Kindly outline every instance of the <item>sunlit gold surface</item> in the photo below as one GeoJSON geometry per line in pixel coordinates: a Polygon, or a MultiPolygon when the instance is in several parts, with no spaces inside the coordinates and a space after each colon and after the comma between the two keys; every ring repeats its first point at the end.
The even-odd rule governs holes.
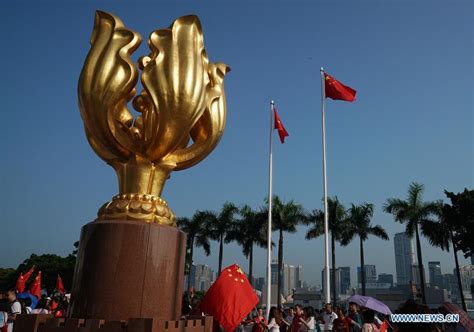
{"type": "Polygon", "coordinates": [[[137,68],[129,57],[141,43],[141,35],[124,27],[120,19],[108,13],[97,11],[91,41],[91,47],[80,76],[78,88],[79,104],[87,138],[97,155],[114,168],[119,179],[119,194],[102,206],[98,213],[98,219],[122,219],[139,220],[174,225],[176,217],[160,197],[165,182],[172,171],[186,169],[200,162],[215,148],[221,137],[225,126],[226,104],[224,89],[224,76],[230,69],[223,63],[210,63],[204,48],[202,28],[197,16],[185,16],[178,19],[168,28],[152,32],[148,41],[150,55],[140,57],[137,68]],[[141,72],[141,82],[144,89],[136,96],[136,87],[140,68],[141,72]],[[135,118],[127,106],[130,101],[139,115],[135,118]]]}

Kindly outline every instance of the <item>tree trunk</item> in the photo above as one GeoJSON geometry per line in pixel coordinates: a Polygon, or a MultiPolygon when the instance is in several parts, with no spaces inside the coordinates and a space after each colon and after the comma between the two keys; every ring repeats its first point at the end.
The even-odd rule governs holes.
{"type": "Polygon", "coordinates": [[[277,307],[281,309],[281,295],[282,289],[283,269],[283,231],[284,230],[280,229],[279,243],[278,254],[278,275],[277,296],[277,307]]]}
{"type": "Polygon", "coordinates": [[[188,277],[188,288],[187,286],[188,295],[189,297],[189,292],[191,288],[191,275],[193,260],[193,254],[194,238],[190,238],[190,257],[188,277]]]}
{"type": "Polygon", "coordinates": [[[337,296],[336,277],[336,264],[335,245],[335,239],[331,231],[331,244],[332,264],[332,273],[330,273],[330,276],[332,280],[332,291],[333,305],[336,306],[337,304],[337,296]]]}
{"type": "Polygon", "coordinates": [[[219,263],[218,267],[217,276],[219,276],[222,269],[223,253],[223,236],[221,235],[220,239],[219,256],[219,263]]]}
{"type": "Polygon", "coordinates": [[[253,277],[253,243],[252,243],[250,248],[249,257],[249,281],[252,286],[254,286],[252,281],[253,277]]]}
{"type": "Polygon", "coordinates": [[[460,292],[461,299],[463,310],[467,312],[467,307],[464,296],[463,292],[461,279],[459,265],[457,254],[457,249],[452,232],[450,232],[451,241],[452,241],[454,255],[456,268],[456,272],[459,290],[460,292]]]}
{"type": "Polygon", "coordinates": [[[360,239],[360,254],[361,272],[361,279],[362,291],[362,295],[365,296],[366,294],[366,281],[365,270],[364,265],[365,267],[364,256],[364,250],[363,241],[361,237],[360,239]]]}
{"type": "Polygon", "coordinates": [[[418,222],[416,225],[415,232],[416,238],[417,254],[418,264],[419,268],[421,289],[422,301],[423,304],[426,304],[425,281],[424,271],[422,257],[420,240],[418,228],[418,222]]]}

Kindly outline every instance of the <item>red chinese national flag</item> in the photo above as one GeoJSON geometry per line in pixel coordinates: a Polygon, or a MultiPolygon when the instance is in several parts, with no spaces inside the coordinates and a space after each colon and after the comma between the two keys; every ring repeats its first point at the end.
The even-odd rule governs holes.
{"type": "Polygon", "coordinates": [[[30,294],[34,295],[35,296],[39,299],[41,296],[41,271],[39,271],[38,274],[31,285],[29,290],[30,294]]]}
{"type": "Polygon", "coordinates": [[[258,304],[259,300],[255,292],[240,267],[234,264],[222,270],[218,278],[210,288],[202,300],[200,307],[203,312],[214,317],[227,332],[232,332],[254,307],[258,304]]]}
{"type": "Polygon", "coordinates": [[[35,266],[33,266],[23,275],[24,274],[20,274],[19,278],[17,279],[16,286],[16,290],[19,292],[17,293],[22,293],[24,290],[26,286],[26,283],[29,279],[34,271],[35,266]]]}
{"type": "Polygon", "coordinates": [[[342,100],[352,102],[355,100],[356,90],[343,84],[328,74],[324,73],[325,81],[325,95],[330,98],[334,100],[342,100]]]}
{"type": "Polygon", "coordinates": [[[277,129],[279,134],[280,140],[283,145],[286,136],[287,138],[289,135],[282,123],[280,118],[277,112],[275,107],[273,107],[274,115],[274,129],[277,129]]]}
{"type": "Polygon", "coordinates": [[[62,294],[66,293],[65,292],[64,286],[62,280],[62,279],[58,273],[58,275],[56,285],[56,291],[62,294]]]}
{"type": "Polygon", "coordinates": [[[16,282],[16,287],[15,287],[18,293],[22,293],[24,291],[26,282],[25,281],[23,274],[22,275],[21,273],[16,282]]]}
{"type": "Polygon", "coordinates": [[[23,277],[24,277],[25,281],[26,282],[27,282],[33,273],[35,269],[35,266],[33,266],[28,270],[29,271],[25,273],[23,277]]]}

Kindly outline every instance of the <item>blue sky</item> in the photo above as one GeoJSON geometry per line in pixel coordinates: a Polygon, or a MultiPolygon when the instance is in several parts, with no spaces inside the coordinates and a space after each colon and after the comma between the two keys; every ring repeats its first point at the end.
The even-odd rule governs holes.
{"type": "MultiPolygon", "coordinates": [[[[267,193],[268,124],[268,103],[273,98],[290,136],[284,145],[276,144],[274,150],[274,192],[285,199],[295,199],[308,209],[321,208],[322,186],[319,66],[324,66],[330,74],[359,91],[356,103],[327,101],[327,134],[329,193],[337,196],[344,204],[370,202],[376,206],[374,222],[385,227],[391,237],[404,229],[380,209],[387,197],[405,197],[410,181],[425,183],[427,200],[443,198],[443,189],[455,191],[473,187],[473,102],[474,68],[473,31],[474,7],[471,1],[431,1],[404,1],[303,1],[297,2],[243,1],[208,2],[204,1],[134,2],[25,2],[0,4],[0,26],[2,30],[2,107],[3,125],[0,145],[2,153],[0,199],[0,267],[16,266],[32,252],[68,254],[79,235],[81,226],[94,219],[97,209],[118,191],[114,171],[96,156],[86,141],[77,105],[77,81],[87,52],[96,8],[108,11],[120,17],[128,27],[140,33],[145,40],[154,29],[167,27],[177,17],[193,13],[200,17],[204,30],[205,44],[211,61],[223,61],[232,68],[225,81],[228,106],[227,126],[220,144],[208,158],[194,168],[172,174],[162,195],[179,216],[190,216],[197,209],[219,209],[226,200],[259,207],[267,193]]],[[[323,239],[305,241],[303,226],[297,234],[285,235],[285,263],[304,265],[304,280],[319,284],[323,263],[323,239]]],[[[366,264],[377,264],[378,272],[395,273],[393,242],[370,239],[366,244],[366,264]]],[[[453,255],[431,247],[423,241],[424,260],[440,260],[443,272],[453,271],[453,255]]],[[[338,266],[358,265],[358,248],[356,242],[345,249],[337,247],[338,266]]],[[[246,269],[247,263],[236,245],[225,246],[224,264],[241,263],[246,269]]],[[[212,256],[206,257],[198,249],[194,261],[217,267],[217,247],[214,243],[212,256]]],[[[265,251],[258,249],[254,266],[257,275],[264,275],[265,251]]],[[[149,53],[144,41],[133,57],[149,53]]]]}

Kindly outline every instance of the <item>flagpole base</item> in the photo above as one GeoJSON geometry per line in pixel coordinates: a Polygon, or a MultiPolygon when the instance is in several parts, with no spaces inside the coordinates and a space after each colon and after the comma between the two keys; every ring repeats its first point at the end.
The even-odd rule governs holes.
{"type": "Polygon", "coordinates": [[[72,318],[116,320],[127,320],[131,318],[150,318],[164,320],[175,320],[180,318],[184,279],[184,265],[186,245],[186,235],[175,227],[139,221],[100,220],[86,224],[82,229],[74,276],[69,315],[72,318]]]}

